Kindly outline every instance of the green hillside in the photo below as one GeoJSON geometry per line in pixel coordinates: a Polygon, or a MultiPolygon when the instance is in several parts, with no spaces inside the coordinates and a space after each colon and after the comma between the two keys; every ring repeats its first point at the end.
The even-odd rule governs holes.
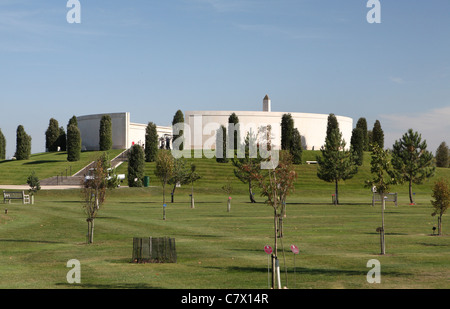
{"type": "MultiPolygon", "coordinates": [[[[81,157],[79,161],[75,162],[67,162],[67,152],[59,152],[39,153],[31,155],[29,160],[8,160],[0,161],[0,185],[21,185],[26,184],[26,180],[33,170],[41,180],[47,178],[59,175],[66,175],[66,171],[69,176],[74,174],[80,170],[91,162],[103,152],[91,151],[81,152],[81,157]]],[[[124,150],[110,150],[108,153],[111,159],[119,154],[124,150]]]]}

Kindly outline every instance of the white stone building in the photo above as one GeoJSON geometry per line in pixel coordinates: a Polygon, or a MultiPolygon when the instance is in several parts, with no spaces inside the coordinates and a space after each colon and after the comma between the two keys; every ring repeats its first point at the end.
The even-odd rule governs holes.
{"type": "MultiPolygon", "coordinates": [[[[323,114],[288,112],[272,112],[270,98],[266,95],[263,100],[263,111],[186,111],[184,117],[185,121],[184,128],[184,149],[215,149],[215,137],[217,129],[222,125],[228,128],[228,118],[234,112],[239,119],[241,141],[243,141],[250,130],[256,135],[259,128],[270,124],[272,128],[272,144],[275,149],[279,148],[281,143],[281,121],[283,114],[290,113],[294,121],[294,127],[298,129],[301,136],[304,149],[311,150],[319,150],[325,141],[327,125],[328,114],[323,114]]],[[[147,124],[130,123],[130,112],[110,113],[112,121],[112,131],[113,149],[128,149],[134,144],[144,145],[147,124]]],[[[96,114],[77,117],[78,124],[81,134],[83,150],[99,150],[99,135],[100,119],[104,114],[96,114]]],[[[349,148],[353,125],[353,118],[335,115],[339,124],[339,128],[349,148]]],[[[157,126],[157,131],[160,142],[160,147],[168,144],[172,149],[172,136],[173,132],[171,126],[157,126]]]]}

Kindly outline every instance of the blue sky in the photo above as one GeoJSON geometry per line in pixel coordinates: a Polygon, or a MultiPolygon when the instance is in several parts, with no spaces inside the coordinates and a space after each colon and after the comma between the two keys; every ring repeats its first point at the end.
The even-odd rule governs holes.
{"type": "Polygon", "coordinates": [[[381,24],[369,24],[365,18],[369,10],[366,0],[126,0],[118,1],[81,0],[81,24],[69,24],[65,18],[69,9],[65,0],[0,0],[0,127],[7,140],[7,156],[11,157],[15,150],[15,130],[20,123],[32,137],[32,153],[45,151],[45,133],[50,118],[55,118],[65,128],[70,117],[97,113],[130,112],[132,122],[145,123],[152,121],[160,125],[169,125],[176,110],[261,110],[263,97],[267,94],[271,97],[273,111],[335,114],[352,117],[355,125],[358,118],[366,117],[370,129],[376,119],[380,120],[388,148],[410,128],[420,132],[434,153],[441,141],[447,141],[450,127],[450,0],[411,1],[403,0],[381,0],[381,24]]]}

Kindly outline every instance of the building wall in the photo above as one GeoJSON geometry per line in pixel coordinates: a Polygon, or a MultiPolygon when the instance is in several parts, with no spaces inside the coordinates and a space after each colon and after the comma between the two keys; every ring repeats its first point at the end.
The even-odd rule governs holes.
{"type": "Polygon", "coordinates": [[[112,122],[112,139],[113,149],[123,149],[127,148],[128,142],[128,133],[130,116],[128,112],[124,113],[110,113],[81,116],[77,117],[78,127],[81,133],[82,145],[82,150],[99,150],[99,137],[100,121],[103,115],[110,115],[112,122]]]}
{"type": "MultiPolygon", "coordinates": [[[[215,149],[215,131],[223,124],[226,128],[228,124],[228,118],[234,111],[187,111],[185,114],[185,120],[190,129],[191,143],[191,148],[196,149],[200,149],[204,146],[208,149],[215,149]]],[[[299,131],[302,137],[303,148],[310,150],[312,149],[319,150],[325,141],[328,115],[324,114],[296,113],[290,113],[294,121],[294,125],[299,131]]],[[[240,125],[241,140],[244,139],[248,131],[252,128],[252,132],[256,132],[257,128],[270,124],[272,127],[273,144],[275,148],[279,148],[281,141],[281,120],[282,116],[286,112],[267,112],[239,111],[234,113],[238,116],[240,125]]],[[[336,116],[344,139],[349,147],[353,124],[353,119],[348,117],[336,116]]]]}

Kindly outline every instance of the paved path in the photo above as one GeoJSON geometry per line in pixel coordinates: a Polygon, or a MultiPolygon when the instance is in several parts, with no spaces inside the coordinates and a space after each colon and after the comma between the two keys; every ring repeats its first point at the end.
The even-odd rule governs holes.
{"type": "MultiPolygon", "coordinates": [[[[48,186],[41,186],[41,190],[54,190],[73,189],[81,189],[81,186],[79,185],[53,185],[55,186],[50,185],[48,186]]],[[[30,189],[29,185],[0,185],[0,190],[28,190],[30,189]]]]}

